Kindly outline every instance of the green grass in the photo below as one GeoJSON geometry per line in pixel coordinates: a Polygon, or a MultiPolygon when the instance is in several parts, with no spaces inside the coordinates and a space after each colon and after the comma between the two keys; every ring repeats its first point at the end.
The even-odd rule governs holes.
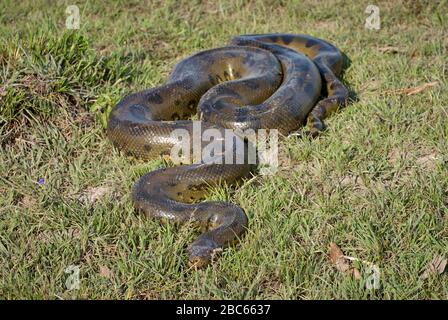
{"type": "Polygon", "coordinates": [[[0,5],[0,298],[31,298],[158,299],[162,298],[265,299],[448,299],[448,280],[446,272],[423,281],[418,278],[435,255],[448,256],[448,59],[448,1],[332,1],[115,1],[76,1],[81,13],[81,30],[65,30],[65,8],[71,1],[17,1],[5,0],[0,5]],[[186,247],[198,233],[192,226],[163,225],[135,214],[130,198],[130,187],[140,175],[162,165],[161,161],[145,162],[126,158],[110,146],[103,131],[108,112],[119,99],[127,93],[161,84],[177,61],[200,50],[225,45],[232,35],[265,32],[306,33],[329,40],[341,49],[352,61],[343,78],[354,94],[352,104],[327,120],[328,130],[315,140],[292,138],[280,142],[289,157],[289,165],[274,176],[256,176],[237,189],[225,188],[214,191],[209,198],[230,200],[244,208],[250,218],[249,231],[238,246],[225,250],[219,260],[207,269],[196,271],[187,267],[186,247]],[[359,265],[363,280],[357,280],[337,271],[328,259],[328,245],[333,241],[348,255],[376,264],[381,270],[381,289],[366,289],[366,265],[359,265]],[[367,4],[376,4],[380,8],[381,30],[364,29],[367,4]],[[79,265],[81,281],[79,290],[66,291],[64,270],[71,265],[79,265]],[[435,80],[439,84],[409,97],[390,90],[418,86],[435,80]],[[94,204],[82,200],[84,194],[103,186],[103,194],[94,204]],[[398,47],[398,53],[382,52],[386,46],[398,47]],[[36,182],[41,178],[46,180],[42,186],[36,182]]]}

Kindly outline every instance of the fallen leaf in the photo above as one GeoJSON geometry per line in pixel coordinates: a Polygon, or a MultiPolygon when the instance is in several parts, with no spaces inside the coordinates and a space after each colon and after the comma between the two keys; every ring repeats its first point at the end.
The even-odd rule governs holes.
{"type": "Polygon", "coordinates": [[[82,231],[78,228],[73,227],[68,230],[68,234],[74,239],[80,239],[82,235],[82,231]]]}
{"type": "Polygon", "coordinates": [[[399,48],[400,47],[392,46],[385,46],[380,48],[379,47],[379,51],[383,53],[390,53],[394,54],[396,53],[400,53],[404,52],[404,50],[399,48]]]}
{"type": "Polygon", "coordinates": [[[405,94],[409,96],[412,95],[419,93],[430,87],[436,86],[439,83],[437,82],[429,82],[431,83],[427,83],[420,86],[415,87],[398,89],[388,90],[381,92],[384,94],[405,94]]]}
{"type": "Polygon", "coordinates": [[[22,199],[21,200],[22,205],[26,208],[32,208],[36,207],[37,203],[37,202],[36,198],[33,197],[28,195],[24,195],[22,199]]]}
{"type": "Polygon", "coordinates": [[[432,83],[427,83],[423,85],[417,87],[411,88],[410,88],[404,92],[409,96],[410,95],[411,95],[419,93],[426,89],[426,88],[435,86],[439,83],[437,82],[430,82],[432,83]]]}
{"type": "Polygon", "coordinates": [[[100,266],[100,271],[99,273],[101,277],[106,278],[110,278],[112,274],[111,270],[106,266],[100,266]]]}
{"type": "Polygon", "coordinates": [[[353,272],[352,274],[354,278],[354,279],[359,280],[362,278],[361,275],[361,273],[357,270],[359,269],[353,268],[353,272]]]}
{"type": "Polygon", "coordinates": [[[397,148],[392,148],[388,154],[388,158],[389,162],[393,165],[396,165],[402,157],[402,152],[397,148]]]}
{"type": "Polygon", "coordinates": [[[431,262],[428,263],[423,274],[420,276],[421,280],[424,280],[428,278],[432,275],[442,274],[444,271],[447,264],[447,259],[442,257],[443,256],[436,255],[431,262]]]}
{"type": "Polygon", "coordinates": [[[434,169],[436,166],[436,162],[438,159],[437,154],[433,152],[422,156],[416,159],[416,163],[420,166],[425,169],[430,170],[434,169]]]}
{"type": "Polygon", "coordinates": [[[336,264],[339,258],[343,256],[343,252],[341,250],[336,244],[332,242],[329,247],[329,253],[330,261],[334,264],[336,264]]]}
{"type": "Polygon", "coordinates": [[[361,279],[361,275],[359,271],[353,266],[352,265],[352,261],[345,256],[344,255],[341,249],[334,243],[330,243],[329,250],[329,254],[330,260],[337,270],[352,276],[356,279],[361,279]]]}
{"type": "Polygon", "coordinates": [[[79,198],[79,200],[85,203],[89,203],[91,204],[99,200],[105,196],[110,190],[110,188],[105,186],[99,186],[97,187],[91,187],[86,190],[79,198]]]}

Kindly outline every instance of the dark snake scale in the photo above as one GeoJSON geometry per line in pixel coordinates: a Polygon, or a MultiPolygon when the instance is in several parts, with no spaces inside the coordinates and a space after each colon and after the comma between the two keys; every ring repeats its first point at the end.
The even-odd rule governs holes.
{"type": "MultiPolygon", "coordinates": [[[[161,86],[128,95],[115,106],[110,115],[107,132],[109,138],[115,146],[131,155],[146,159],[168,156],[179,140],[171,135],[174,130],[181,129],[193,136],[193,121],[189,119],[197,113],[201,122],[201,130],[214,129],[224,134],[224,129],[277,129],[279,133],[286,135],[298,129],[306,122],[309,129],[307,133],[313,136],[324,129],[323,118],[347,103],[348,91],[338,78],[342,70],[343,56],[337,48],[325,41],[306,35],[280,34],[239,35],[230,41],[229,46],[200,52],[185,59],[177,64],[166,82],[161,86]],[[322,92],[327,96],[318,102],[322,92]]],[[[135,208],[150,217],[177,222],[194,221],[205,230],[189,247],[189,261],[193,266],[202,267],[210,263],[215,252],[238,240],[245,232],[248,222],[245,212],[239,207],[228,202],[218,201],[197,203],[206,193],[207,189],[224,183],[233,184],[250,174],[253,166],[246,161],[239,164],[215,164],[194,159],[190,163],[156,170],[141,177],[134,185],[132,195],[135,208]]],[[[229,148],[222,155],[237,153],[235,149],[229,148]]]]}

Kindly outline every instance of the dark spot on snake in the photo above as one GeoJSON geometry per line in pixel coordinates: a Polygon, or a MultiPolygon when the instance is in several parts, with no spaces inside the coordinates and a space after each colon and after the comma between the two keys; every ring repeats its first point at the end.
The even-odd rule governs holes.
{"type": "Polygon", "coordinates": [[[285,35],[281,37],[282,40],[284,44],[288,45],[289,44],[293,41],[294,37],[293,39],[293,36],[289,35],[285,35]]]}
{"type": "Polygon", "coordinates": [[[213,85],[217,84],[216,83],[216,82],[213,76],[211,75],[208,76],[209,82],[213,85]]]}
{"type": "Polygon", "coordinates": [[[253,81],[248,81],[245,83],[247,87],[253,90],[258,89],[259,87],[259,85],[257,81],[255,80],[253,81]]]}
{"type": "Polygon", "coordinates": [[[225,80],[229,81],[230,79],[231,81],[231,77],[230,74],[226,71],[224,71],[224,76],[225,80]]]}
{"type": "Polygon", "coordinates": [[[204,190],[205,189],[209,187],[210,186],[204,183],[203,184],[199,184],[192,186],[194,187],[194,191],[204,190]]]}
{"type": "Polygon", "coordinates": [[[156,92],[150,92],[152,93],[148,93],[146,98],[149,103],[160,104],[164,103],[163,102],[163,98],[156,92]]]}
{"type": "Polygon", "coordinates": [[[167,184],[166,182],[167,186],[172,187],[176,187],[178,184],[178,182],[170,180],[169,182],[168,180],[167,184]]]}
{"type": "Polygon", "coordinates": [[[314,41],[316,40],[310,39],[306,42],[305,47],[309,48],[314,46],[318,44],[318,42],[314,41]]]}
{"type": "Polygon", "coordinates": [[[182,86],[187,90],[191,90],[194,86],[194,80],[190,78],[183,80],[182,86]]]}
{"type": "Polygon", "coordinates": [[[181,102],[179,99],[176,99],[174,102],[175,106],[179,106],[181,102]]]}
{"type": "Polygon", "coordinates": [[[146,143],[143,147],[146,152],[150,152],[152,150],[152,146],[147,144],[146,143]]]}
{"type": "MultiPolygon", "coordinates": [[[[170,150],[164,150],[159,153],[161,156],[170,156],[170,150]]],[[[165,169],[164,169],[162,170],[167,170],[165,169]]]]}
{"type": "Polygon", "coordinates": [[[188,106],[189,109],[194,109],[196,106],[197,105],[197,101],[194,99],[193,99],[189,101],[188,106]]]}
{"type": "Polygon", "coordinates": [[[270,41],[274,42],[275,44],[278,40],[278,36],[274,35],[268,37],[270,41]]]}
{"type": "Polygon", "coordinates": [[[238,122],[244,122],[248,121],[248,109],[244,108],[237,108],[235,114],[235,120],[238,122]]]}
{"type": "Polygon", "coordinates": [[[125,150],[125,156],[128,157],[134,156],[134,153],[130,150],[125,150]]]}
{"type": "Polygon", "coordinates": [[[318,111],[322,118],[323,117],[324,117],[326,113],[326,110],[329,104],[325,102],[327,102],[327,100],[323,100],[320,104],[316,106],[316,111],[318,111]]]}

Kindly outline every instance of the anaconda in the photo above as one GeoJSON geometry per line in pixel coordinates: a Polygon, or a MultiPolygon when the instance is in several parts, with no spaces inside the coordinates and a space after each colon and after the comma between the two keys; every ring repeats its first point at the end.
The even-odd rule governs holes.
{"type": "MultiPolygon", "coordinates": [[[[126,96],[113,108],[108,122],[107,135],[115,146],[134,156],[146,159],[170,155],[174,147],[180,143],[171,133],[179,128],[191,136],[195,135],[192,116],[197,113],[201,122],[201,133],[208,129],[218,130],[224,138],[224,129],[276,129],[282,134],[287,135],[307,123],[309,134],[313,136],[324,129],[323,118],[347,102],[348,90],[338,78],[342,71],[343,56],[335,46],[323,40],[306,35],[282,34],[240,35],[232,39],[228,46],[199,52],[179,62],[163,85],[126,96]],[[318,101],[322,93],[326,94],[325,98],[318,101]]],[[[144,175],[133,185],[132,196],[135,208],[153,218],[178,222],[194,221],[205,230],[189,247],[189,262],[199,268],[210,263],[214,252],[240,239],[248,226],[248,219],[243,209],[229,202],[219,201],[198,202],[210,188],[222,183],[233,184],[249,174],[254,167],[246,160],[241,163],[210,163],[196,156],[189,164],[159,169],[144,175]]],[[[233,156],[240,151],[230,146],[216,156],[224,158],[229,155],[233,156]]],[[[236,136],[236,140],[245,144],[244,138],[236,136]]]]}

